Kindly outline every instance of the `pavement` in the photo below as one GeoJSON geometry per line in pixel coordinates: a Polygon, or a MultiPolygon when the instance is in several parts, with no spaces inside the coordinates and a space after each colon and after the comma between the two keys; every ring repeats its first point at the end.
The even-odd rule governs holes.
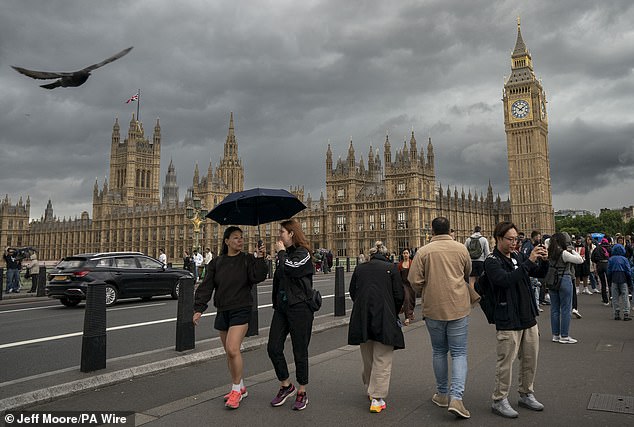
{"type": "MultiPolygon", "coordinates": [[[[308,387],[309,405],[303,412],[291,411],[292,401],[275,409],[269,404],[279,385],[266,354],[266,330],[260,336],[247,338],[244,343],[245,383],[250,394],[236,411],[224,408],[222,396],[229,391],[229,378],[222,352],[211,348],[211,342],[197,343],[197,349],[180,355],[171,349],[108,361],[108,369],[85,375],[76,368],[1,386],[0,411],[131,411],[135,413],[135,425],[160,426],[203,425],[264,425],[279,424],[341,426],[393,425],[404,426],[424,425],[443,426],[463,422],[473,426],[486,426],[510,423],[520,426],[634,426],[634,322],[613,321],[611,308],[602,306],[599,295],[579,295],[579,309],[584,318],[571,320],[571,335],[580,341],[576,344],[551,343],[549,307],[539,319],[541,333],[538,372],[535,384],[535,395],[546,407],[542,413],[517,407],[516,373],[509,400],[520,414],[519,419],[507,420],[493,414],[490,409],[496,359],[494,326],[487,324],[479,308],[475,308],[470,319],[468,360],[469,372],[463,401],[472,418],[462,421],[430,402],[435,389],[429,337],[423,322],[419,320],[404,328],[406,349],[395,352],[387,410],[372,415],[361,381],[361,360],[358,347],[346,345],[348,315],[337,319],[330,314],[317,317],[310,349],[310,383],[308,387]]],[[[287,341],[287,360],[292,361],[291,344],[287,341]]]]}

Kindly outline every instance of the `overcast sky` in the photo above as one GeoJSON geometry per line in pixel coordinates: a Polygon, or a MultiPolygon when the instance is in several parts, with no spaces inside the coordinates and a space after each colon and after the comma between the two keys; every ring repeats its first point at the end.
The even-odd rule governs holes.
{"type": "Polygon", "coordinates": [[[0,194],[8,194],[13,202],[31,195],[31,218],[40,218],[50,197],[56,216],[74,217],[86,209],[92,217],[92,191],[96,177],[101,185],[109,172],[111,133],[115,117],[119,117],[123,137],[137,105],[123,103],[141,87],[141,119],[149,137],[158,116],[162,127],[161,186],[171,157],[177,170],[181,200],[191,182],[196,161],[204,175],[211,160],[215,168],[222,154],[230,112],[234,112],[236,136],[245,171],[245,188],[302,185],[316,200],[325,188],[325,151],[330,140],[334,158],[346,156],[350,139],[366,163],[369,145],[382,148],[387,130],[394,151],[414,129],[420,148],[430,135],[434,145],[437,179],[442,185],[485,192],[488,180],[504,199],[509,193],[502,101],[503,77],[510,75],[510,57],[517,35],[516,16],[521,15],[521,32],[533,59],[535,73],[542,81],[548,100],[550,154],[554,209],[632,206],[634,182],[634,4],[629,0],[541,0],[523,1],[461,0],[375,1],[307,0],[167,1],[3,0],[0,15],[0,194]],[[9,65],[48,71],[73,71],[97,62],[131,45],[135,48],[126,56],[96,71],[82,87],[48,90],[38,87],[48,81],[33,80],[14,71],[9,65]]]}

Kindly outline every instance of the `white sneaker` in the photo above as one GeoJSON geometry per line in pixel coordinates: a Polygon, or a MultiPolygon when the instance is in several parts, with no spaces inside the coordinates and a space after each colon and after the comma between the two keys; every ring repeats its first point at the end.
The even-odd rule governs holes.
{"type": "Polygon", "coordinates": [[[540,312],[544,312],[544,309],[539,306],[538,307],[538,311],[540,312]]]}
{"type": "Polygon", "coordinates": [[[577,319],[581,319],[582,317],[582,316],[578,310],[573,308],[572,313],[577,319]]]}
{"type": "Polygon", "coordinates": [[[558,342],[564,344],[573,344],[578,342],[577,340],[569,336],[567,337],[561,337],[558,342]]]}
{"type": "Polygon", "coordinates": [[[553,335],[552,340],[554,342],[559,342],[561,338],[559,335],[553,335]]]}
{"type": "Polygon", "coordinates": [[[583,294],[590,295],[594,294],[593,293],[590,289],[586,288],[585,288],[583,292],[583,294]]]}
{"type": "Polygon", "coordinates": [[[594,293],[601,293],[599,292],[601,291],[596,288],[591,291],[594,293]]]}

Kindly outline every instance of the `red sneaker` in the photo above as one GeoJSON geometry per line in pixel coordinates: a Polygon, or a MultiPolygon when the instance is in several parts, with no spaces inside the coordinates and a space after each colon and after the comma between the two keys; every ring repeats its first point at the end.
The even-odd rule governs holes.
{"type": "MultiPolygon", "coordinates": [[[[240,392],[242,396],[242,398],[244,398],[248,397],[248,393],[246,387],[242,387],[240,392]]],[[[228,400],[231,393],[227,393],[223,398],[225,402],[226,401],[228,400]]]]}
{"type": "Polygon", "coordinates": [[[226,407],[230,409],[236,409],[238,408],[243,397],[241,393],[237,391],[232,390],[229,394],[229,396],[225,404],[226,407]]]}

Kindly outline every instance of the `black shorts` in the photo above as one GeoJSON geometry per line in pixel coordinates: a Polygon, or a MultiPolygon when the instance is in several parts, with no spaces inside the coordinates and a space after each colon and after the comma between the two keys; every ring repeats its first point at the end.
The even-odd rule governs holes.
{"type": "Polygon", "coordinates": [[[479,277],[484,271],[484,261],[472,261],[472,270],[470,274],[470,277],[479,277]]]}
{"type": "Polygon", "coordinates": [[[249,323],[251,316],[252,307],[244,307],[242,308],[223,311],[217,311],[216,318],[214,324],[214,329],[221,331],[228,331],[231,326],[243,325],[249,323]]]}

